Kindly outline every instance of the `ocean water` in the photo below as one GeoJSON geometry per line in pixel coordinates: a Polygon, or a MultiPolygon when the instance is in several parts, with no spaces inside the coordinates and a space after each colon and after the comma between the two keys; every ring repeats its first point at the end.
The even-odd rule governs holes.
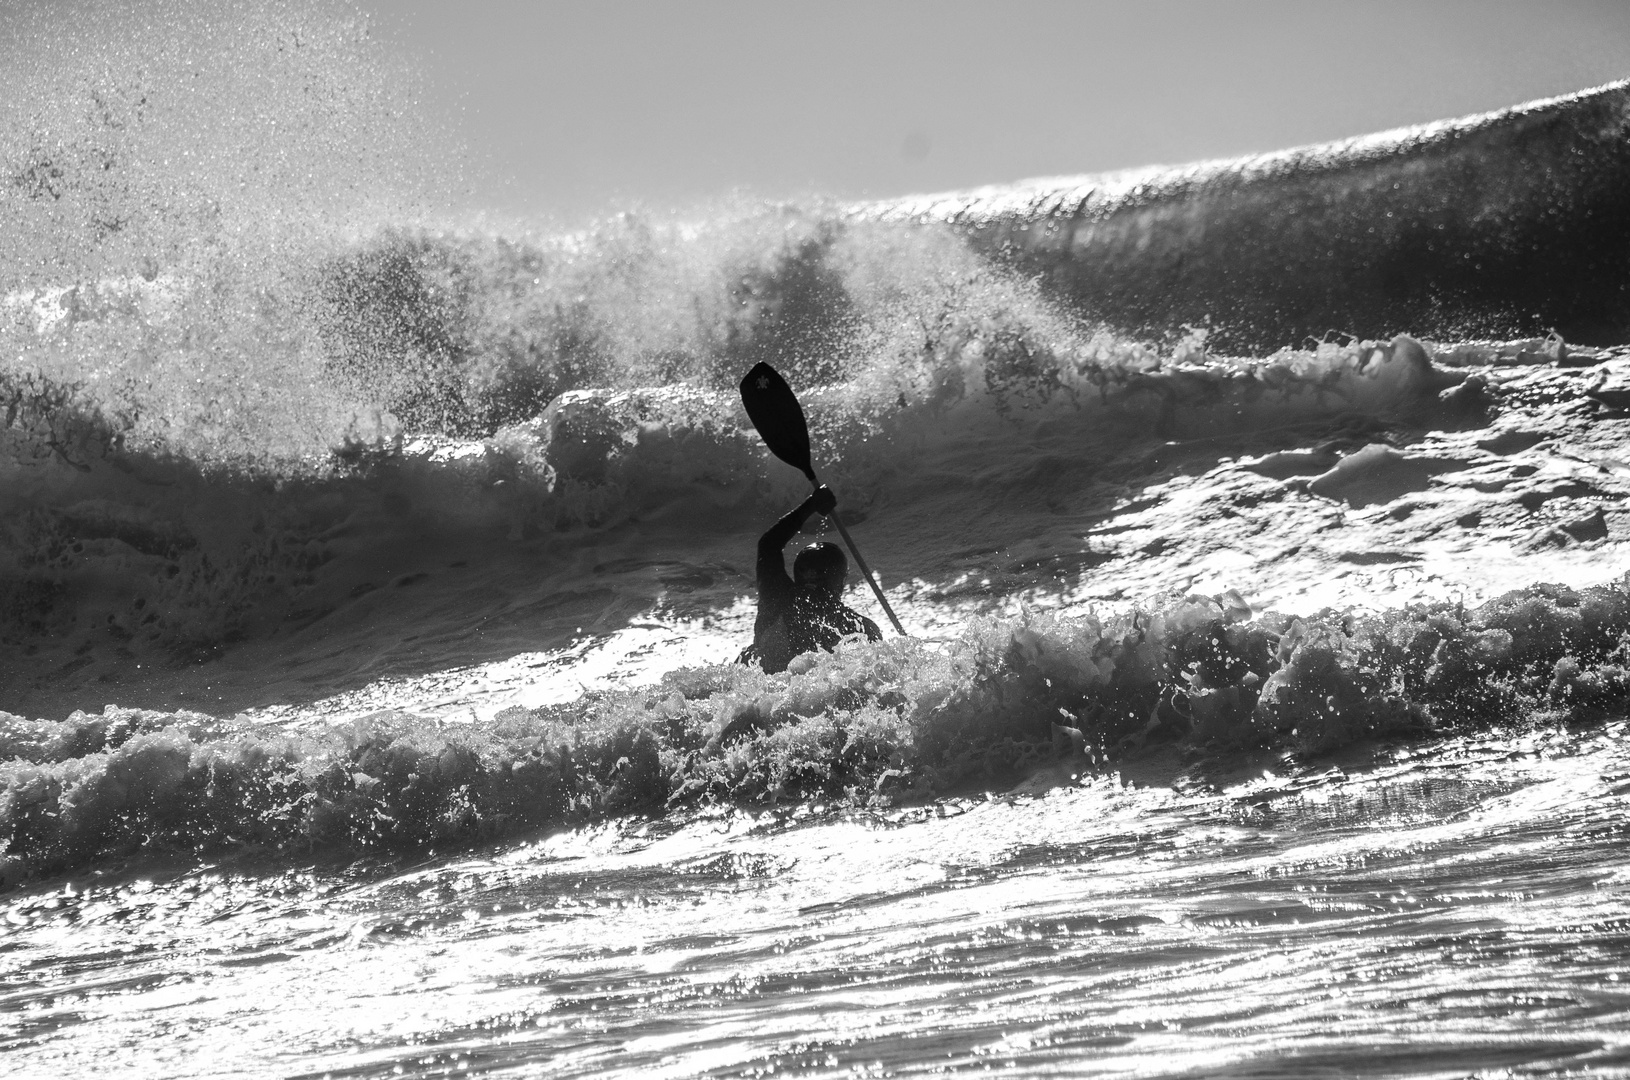
{"type": "Polygon", "coordinates": [[[114,26],[94,40],[26,19],[5,60],[20,95],[0,117],[0,951],[0,1049],[13,1076],[894,1075],[988,1071],[1143,1076],[1630,1076],[1630,592],[1626,580],[1630,358],[1614,194],[1630,123],[1623,85],[1501,114],[1248,161],[868,205],[738,199],[683,215],[628,212],[565,235],[433,212],[442,178],[398,167],[438,137],[413,119],[412,77],[335,7],[166,4],[162,29],[114,26]],[[753,543],[808,487],[764,449],[734,394],[741,373],[762,360],[784,372],[808,410],[818,468],[908,631],[765,674],[731,662],[751,635],[753,543]],[[1535,243],[1532,221],[1550,221],[1563,254],[1535,243]]]}

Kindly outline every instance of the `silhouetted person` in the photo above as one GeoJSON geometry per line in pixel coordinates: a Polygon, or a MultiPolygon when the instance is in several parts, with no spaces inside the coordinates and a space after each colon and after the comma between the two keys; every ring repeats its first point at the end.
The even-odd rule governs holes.
{"type": "Polygon", "coordinates": [[[864,633],[870,641],[882,640],[878,625],[841,603],[849,563],[841,547],[824,541],[810,545],[797,554],[791,578],[786,571],[782,551],[812,514],[830,515],[835,507],[835,496],[824,485],[769,529],[759,541],[756,570],[759,608],[755,623],[754,644],[741,655],[741,662],[758,662],[767,673],[783,672],[793,657],[817,649],[831,651],[844,636],[864,633]]]}

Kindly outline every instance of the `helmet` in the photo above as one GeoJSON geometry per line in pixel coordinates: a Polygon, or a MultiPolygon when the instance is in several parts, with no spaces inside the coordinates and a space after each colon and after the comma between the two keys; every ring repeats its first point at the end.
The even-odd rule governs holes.
{"type": "Polygon", "coordinates": [[[815,585],[824,585],[835,593],[841,592],[848,568],[847,557],[840,546],[827,542],[817,542],[801,550],[794,560],[793,573],[795,582],[800,586],[815,585]]]}

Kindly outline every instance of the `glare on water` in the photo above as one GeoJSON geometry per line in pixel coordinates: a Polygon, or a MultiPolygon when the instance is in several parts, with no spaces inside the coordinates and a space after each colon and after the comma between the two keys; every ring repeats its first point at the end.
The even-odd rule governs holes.
{"type": "Polygon", "coordinates": [[[1624,842],[1630,754],[1622,724],[1591,733],[1443,744],[1348,777],[1339,769],[1295,780],[1266,775],[1216,793],[1126,786],[1115,777],[1085,778],[1041,795],[984,796],[883,813],[713,811],[678,821],[621,822],[414,866],[258,870],[250,865],[90,872],[6,898],[4,1044],[30,1075],[79,1075],[110,1066],[127,1075],[768,1075],[908,1075],[990,1068],[1096,1075],[1456,1075],[1500,1069],[1521,1076],[1586,1065],[1610,1072],[1630,1068],[1630,863],[1624,842]]]}

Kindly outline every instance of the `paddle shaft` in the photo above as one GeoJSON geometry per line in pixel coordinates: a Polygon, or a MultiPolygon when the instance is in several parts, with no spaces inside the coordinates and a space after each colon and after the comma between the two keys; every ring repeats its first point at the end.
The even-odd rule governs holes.
{"type": "Polygon", "coordinates": [[[829,518],[836,526],[844,542],[897,633],[903,636],[907,635],[874,577],[870,569],[838,515],[835,509],[829,518]]]}

